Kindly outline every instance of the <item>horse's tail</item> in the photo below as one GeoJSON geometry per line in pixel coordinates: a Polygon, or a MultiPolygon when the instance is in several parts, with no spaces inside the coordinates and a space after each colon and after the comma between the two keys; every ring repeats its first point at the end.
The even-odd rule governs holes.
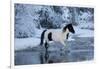
{"type": "Polygon", "coordinates": [[[41,40],[40,45],[43,45],[44,37],[44,35],[47,30],[44,30],[41,35],[41,40]]]}

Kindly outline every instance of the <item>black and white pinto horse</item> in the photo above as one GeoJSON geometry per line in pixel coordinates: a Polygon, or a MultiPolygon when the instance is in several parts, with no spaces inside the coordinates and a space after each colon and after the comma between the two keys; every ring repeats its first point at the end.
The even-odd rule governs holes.
{"type": "Polygon", "coordinates": [[[63,42],[67,39],[66,38],[68,39],[69,33],[70,32],[74,34],[75,32],[74,28],[73,28],[72,24],[70,24],[66,25],[64,28],[57,30],[59,29],[52,29],[44,30],[41,35],[41,40],[40,45],[44,45],[43,44],[46,46],[49,42],[50,41],[60,42],[61,43],[65,46],[66,46],[65,42],[63,42]]]}
{"type": "Polygon", "coordinates": [[[46,50],[45,51],[45,56],[43,56],[45,57],[41,56],[41,62],[43,65],[44,61],[47,62],[51,63],[51,61],[49,61],[48,49],[48,45],[49,41],[53,41],[62,43],[64,46],[65,48],[66,45],[64,41],[66,40],[66,36],[68,40],[69,32],[70,32],[74,34],[75,32],[73,27],[72,24],[69,24],[64,27],[65,28],[59,29],[52,29],[44,30],[41,35],[41,40],[40,44],[42,47],[43,43],[46,50]]]}

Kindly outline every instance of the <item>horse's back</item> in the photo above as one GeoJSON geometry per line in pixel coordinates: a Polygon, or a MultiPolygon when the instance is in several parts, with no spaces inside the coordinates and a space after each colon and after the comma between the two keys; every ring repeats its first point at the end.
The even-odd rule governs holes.
{"type": "Polygon", "coordinates": [[[49,40],[50,42],[52,40],[57,41],[58,40],[60,35],[61,35],[61,30],[59,29],[48,29],[45,33],[45,38],[49,40]]]}

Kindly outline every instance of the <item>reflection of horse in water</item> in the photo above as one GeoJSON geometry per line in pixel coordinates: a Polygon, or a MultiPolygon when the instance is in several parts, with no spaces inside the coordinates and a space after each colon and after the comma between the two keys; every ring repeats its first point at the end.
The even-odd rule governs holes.
{"type": "MultiPolygon", "coordinates": [[[[40,45],[43,45],[43,43],[46,49],[46,53],[47,51],[48,46],[47,46],[50,40],[51,41],[59,42],[65,46],[66,46],[65,42],[64,42],[66,39],[66,35],[68,40],[69,31],[70,32],[74,34],[75,32],[73,27],[72,24],[69,24],[64,27],[65,28],[59,29],[52,29],[44,30],[41,35],[41,40],[40,45]]],[[[47,58],[46,56],[45,58],[47,58]]]]}

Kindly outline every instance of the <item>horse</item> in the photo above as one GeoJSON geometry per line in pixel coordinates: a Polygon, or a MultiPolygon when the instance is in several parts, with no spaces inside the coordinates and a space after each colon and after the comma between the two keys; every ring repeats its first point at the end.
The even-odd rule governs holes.
{"type": "Polygon", "coordinates": [[[45,46],[50,42],[48,41],[61,42],[59,43],[63,44],[63,46],[67,46],[66,45],[64,41],[66,40],[66,38],[68,39],[69,33],[70,32],[74,34],[75,32],[74,28],[73,28],[72,24],[69,24],[65,26],[61,29],[48,29],[47,31],[47,29],[42,32],[41,37],[40,45],[43,45],[43,42],[45,46]],[[67,36],[67,37],[66,37],[66,36],[67,36]]]}
{"type": "Polygon", "coordinates": [[[44,58],[45,58],[46,63],[47,62],[51,62],[47,59],[49,58],[48,50],[48,46],[47,46],[49,43],[49,41],[60,42],[63,46],[64,44],[64,48],[66,45],[64,41],[66,40],[66,35],[68,40],[69,34],[69,32],[73,33],[74,35],[75,31],[72,25],[73,24],[69,24],[65,26],[61,29],[48,29],[47,31],[47,29],[42,32],[41,37],[40,45],[42,46],[44,43],[45,51],[45,55],[43,59],[43,56],[41,56],[41,63],[44,63],[44,58]]]}

